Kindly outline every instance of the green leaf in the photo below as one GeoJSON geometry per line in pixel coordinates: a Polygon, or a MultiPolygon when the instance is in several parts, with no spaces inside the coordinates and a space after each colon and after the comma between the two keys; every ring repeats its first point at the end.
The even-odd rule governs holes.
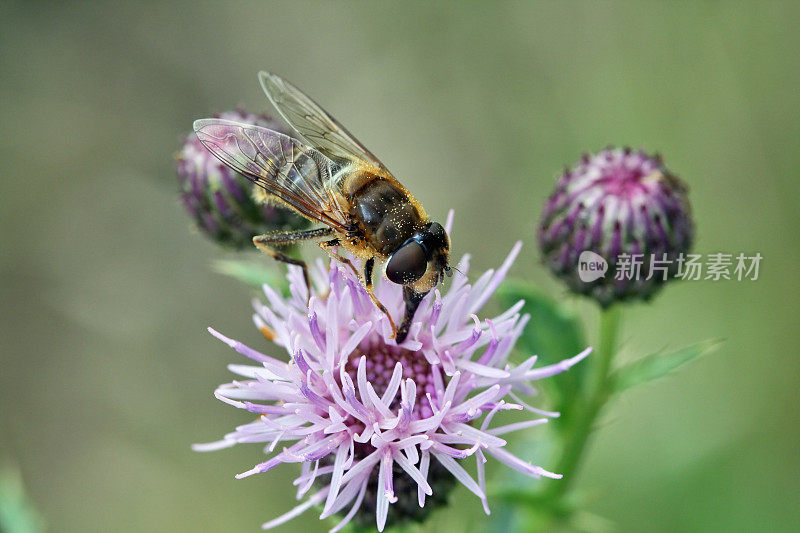
{"type": "Polygon", "coordinates": [[[33,506],[25,492],[21,477],[17,469],[7,465],[3,465],[0,469],[0,531],[11,533],[36,533],[44,530],[44,522],[41,516],[33,506]]]}
{"type": "Polygon", "coordinates": [[[213,263],[213,269],[217,272],[231,277],[246,284],[259,288],[265,284],[281,291],[284,295],[288,288],[288,283],[285,277],[274,270],[264,265],[249,261],[235,260],[218,260],[213,263]]]}
{"type": "MultiPolygon", "coordinates": [[[[517,346],[524,356],[539,355],[537,366],[552,364],[575,355],[587,347],[581,324],[576,316],[565,308],[563,304],[548,296],[530,284],[520,280],[508,280],[498,289],[497,298],[504,307],[509,307],[520,300],[526,301],[521,312],[531,314],[531,319],[524,329],[517,346]]],[[[552,387],[553,399],[556,403],[555,408],[564,414],[568,405],[577,395],[584,371],[584,363],[546,380],[552,387]]]]}
{"type": "Polygon", "coordinates": [[[624,366],[615,372],[613,378],[613,392],[620,392],[634,387],[640,384],[649,382],[665,376],[680,367],[702,355],[713,351],[723,342],[718,339],[712,339],[688,346],[669,353],[657,352],[646,356],[624,366]]]}

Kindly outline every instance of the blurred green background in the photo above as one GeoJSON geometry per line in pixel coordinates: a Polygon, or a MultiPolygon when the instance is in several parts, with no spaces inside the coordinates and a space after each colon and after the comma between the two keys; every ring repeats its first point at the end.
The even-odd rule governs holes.
{"type": "MultiPolygon", "coordinates": [[[[697,252],[760,252],[764,258],[759,281],[684,282],[672,285],[651,304],[628,308],[623,328],[624,358],[714,337],[727,339],[721,349],[668,378],[629,393],[610,406],[578,482],[590,495],[589,510],[610,520],[619,531],[792,531],[800,524],[798,301],[798,185],[800,4],[796,2],[562,2],[397,4],[362,2],[140,3],[3,2],[0,7],[0,151],[1,290],[0,456],[18,466],[31,500],[53,531],[250,531],[293,506],[292,466],[237,482],[233,476],[261,459],[259,446],[243,446],[209,455],[190,452],[190,443],[214,440],[247,417],[212,398],[213,387],[231,378],[224,365],[244,360],[204,332],[207,325],[247,342],[260,339],[250,322],[250,289],[211,270],[211,261],[227,256],[197,234],[179,204],[171,157],[194,119],[243,104],[252,111],[269,109],[255,77],[259,69],[273,69],[311,94],[379,155],[436,218],[455,207],[454,254],[473,253],[475,271],[495,266],[517,238],[527,243],[513,271],[567,301],[594,329],[595,308],[564,293],[538,262],[533,227],[558,172],[584,151],[625,144],[663,153],[668,166],[689,184],[698,227],[697,252]]],[[[481,531],[488,525],[475,498],[461,489],[452,507],[437,514],[425,529],[481,531]]],[[[311,511],[282,530],[317,531],[322,525],[311,511]]]]}

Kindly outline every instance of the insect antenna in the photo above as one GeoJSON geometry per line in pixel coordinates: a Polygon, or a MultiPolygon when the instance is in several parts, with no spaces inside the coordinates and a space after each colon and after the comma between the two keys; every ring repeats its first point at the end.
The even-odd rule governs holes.
{"type": "MultiPolygon", "coordinates": [[[[451,279],[453,275],[453,271],[455,271],[462,275],[462,276],[467,277],[461,270],[456,267],[452,266],[445,266],[444,269],[445,276],[451,279]]],[[[442,278],[441,282],[443,283],[444,281],[442,278]]]]}

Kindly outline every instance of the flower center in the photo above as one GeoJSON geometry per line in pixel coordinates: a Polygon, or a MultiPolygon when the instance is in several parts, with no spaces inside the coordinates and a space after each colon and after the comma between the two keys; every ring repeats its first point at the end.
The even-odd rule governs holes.
{"type": "MultiPolygon", "coordinates": [[[[434,394],[434,384],[431,366],[421,352],[415,352],[394,346],[389,346],[378,340],[358,348],[351,354],[345,369],[356,384],[358,363],[362,356],[366,356],[366,376],[378,396],[382,396],[390,383],[395,367],[398,362],[402,365],[402,376],[403,380],[410,378],[416,383],[416,399],[414,408],[413,417],[417,419],[430,417],[433,413],[425,393],[434,394]]],[[[401,395],[399,389],[389,408],[394,411],[399,406],[401,395]]]]}

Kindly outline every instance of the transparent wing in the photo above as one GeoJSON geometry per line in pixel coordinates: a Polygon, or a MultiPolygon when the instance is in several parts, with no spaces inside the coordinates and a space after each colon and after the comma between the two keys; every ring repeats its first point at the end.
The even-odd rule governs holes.
{"type": "Polygon", "coordinates": [[[286,122],[294,128],[306,142],[330,158],[340,162],[356,159],[366,160],[385,170],[384,165],[335,119],[305,94],[287,81],[274,74],[262,71],[259,76],[262,87],[270,101],[286,122]]]}
{"type": "Polygon", "coordinates": [[[347,222],[335,199],[330,196],[326,184],[331,181],[337,167],[335,163],[317,151],[288,136],[265,128],[219,119],[202,119],[194,122],[193,127],[198,138],[207,149],[225,164],[243,175],[311,220],[322,222],[343,232],[347,222]]]}

